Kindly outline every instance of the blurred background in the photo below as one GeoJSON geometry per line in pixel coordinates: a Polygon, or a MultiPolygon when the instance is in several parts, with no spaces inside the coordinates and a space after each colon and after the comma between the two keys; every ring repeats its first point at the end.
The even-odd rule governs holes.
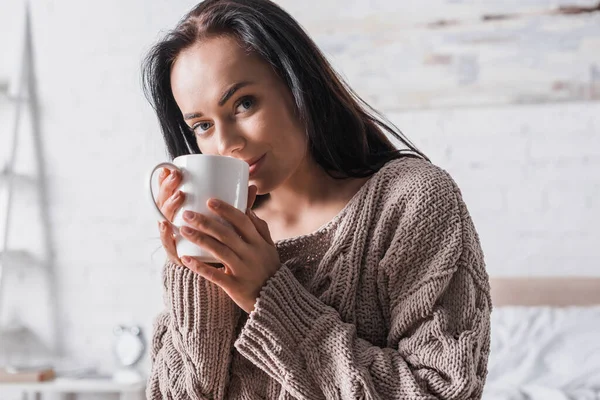
{"type": "MultiPolygon", "coordinates": [[[[146,190],[147,173],[157,163],[167,159],[157,121],[141,90],[140,63],[147,50],[197,2],[182,0],[107,0],[100,2],[65,0],[30,0],[28,24],[25,0],[2,0],[0,9],[0,231],[2,241],[0,289],[0,366],[28,365],[50,357],[61,357],[55,366],[61,377],[79,378],[81,384],[70,392],[120,392],[131,375],[122,375],[122,384],[110,386],[97,383],[123,369],[147,374],[151,361],[141,346],[150,339],[153,319],[162,308],[160,271],[165,258],[146,190]]],[[[403,0],[338,0],[278,1],[304,26],[343,77],[369,103],[388,117],[437,165],[447,170],[459,184],[479,233],[492,278],[573,278],[583,283],[600,279],[600,3],[596,0],[403,0]]],[[[550,387],[560,386],[591,400],[600,397],[600,310],[592,304],[568,315],[535,315],[558,329],[576,329],[587,338],[585,363],[561,354],[530,374],[510,368],[512,376],[487,398],[515,398],[515,390],[526,398],[548,398],[550,387]],[[566,371],[582,371],[582,376],[565,375],[566,371]],[[577,328],[583,320],[592,325],[577,328]]],[[[505,314],[494,312],[510,325],[503,340],[498,333],[494,347],[515,333],[510,330],[537,326],[519,314],[505,314]]],[[[42,389],[33,384],[0,384],[0,400],[42,389]]],[[[504,374],[492,360],[489,379],[498,382],[504,374]]],[[[528,356],[508,347],[505,354],[521,354],[513,361],[520,366],[528,356]]],[[[78,398],[113,396],[82,394],[78,398]]]]}

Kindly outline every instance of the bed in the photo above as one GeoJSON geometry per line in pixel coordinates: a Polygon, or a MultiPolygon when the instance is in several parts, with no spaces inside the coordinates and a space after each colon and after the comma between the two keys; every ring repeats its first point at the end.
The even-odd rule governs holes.
{"type": "Polygon", "coordinates": [[[491,278],[493,310],[491,320],[492,330],[488,377],[483,396],[485,400],[600,400],[600,278],[574,278],[569,277],[545,278],[491,278]]]}

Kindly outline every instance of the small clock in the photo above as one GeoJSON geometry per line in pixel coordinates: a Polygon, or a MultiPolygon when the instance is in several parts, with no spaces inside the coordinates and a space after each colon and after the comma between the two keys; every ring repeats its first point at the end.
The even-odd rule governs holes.
{"type": "Polygon", "coordinates": [[[131,367],[138,363],[144,354],[145,348],[145,344],[143,339],[141,330],[139,326],[126,326],[120,325],[114,328],[114,333],[116,337],[114,345],[114,352],[120,364],[125,367],[131,367]]]}

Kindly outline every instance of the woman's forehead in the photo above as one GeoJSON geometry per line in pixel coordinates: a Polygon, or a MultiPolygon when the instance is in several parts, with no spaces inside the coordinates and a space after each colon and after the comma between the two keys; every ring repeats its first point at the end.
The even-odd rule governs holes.
{"type": "Polygon", "coordinates": [[[219,36],[205,39],[183,50],[176,58],[171,71],[171,84],[174,92],[184,92],[190,90],[196,91],[201,88],[205,91],[213,89],[220,93],[224,88],[237,82],[246,81],[258,82],[270,78],[271,68],[257,56],[249,53],[233,38],[229,36],[219,36]]]}
{"type": "Polygon", "coordinates": [[[173,95],[178,105],[183,113],[196,113],[200,110],[208,111],[208,108],[216,105],[228,89],[237,84],[244,82],[250,82],[254,85],[259,85],[265,88],[275,88],[278,77],[270,66],[258,56],[247,52],[236,40],[229,36],[222,36],[205,39],[183,50],[175,59],[170,76],[173,95]]]}

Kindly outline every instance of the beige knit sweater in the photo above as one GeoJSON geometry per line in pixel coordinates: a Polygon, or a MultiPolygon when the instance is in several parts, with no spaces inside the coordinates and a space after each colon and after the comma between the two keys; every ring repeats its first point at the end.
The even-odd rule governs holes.
{"type": "Polygon", "coordinates": [[[489,346],[491,304],[488,279],[478,237],[457,185],[446,172],[423,159],[403,158],[388,163],[367,181],[342,211],[331,221],[314,233],[276,242],[282,265],[261,291],[253,312],[248,316],[219,288],[181,266],[166,264],[164,272],[166,310],[156,320],[151,349],[152,368],[147,388],[147,398],[155,399],[480,399],[486,375],[489,346]]]}

